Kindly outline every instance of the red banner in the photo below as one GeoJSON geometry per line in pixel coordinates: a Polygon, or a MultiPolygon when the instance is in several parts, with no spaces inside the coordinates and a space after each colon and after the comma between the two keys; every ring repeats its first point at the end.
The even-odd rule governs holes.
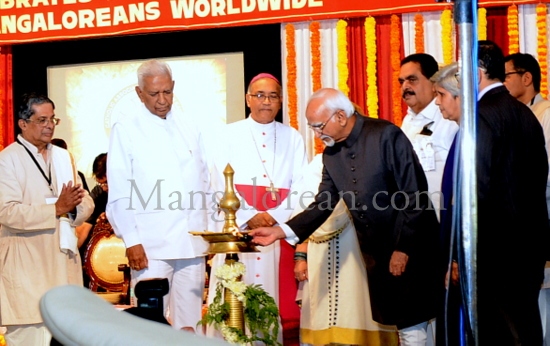
{"type": "MultiPolygon", "coordinates": [[[[206,28],[317,20],[333,18],[345,18],[396,13],[439,10],[452,5],[448,3],[437,3],[433,0],[388,0],[384,1],[364,0],[109,0],[0,0],[0,45],[30,42],[116,35],[183,30],[206,28]]],[[[511,4],[539,3],[540,1],[523,0],[513,1],[502,0],[496,1],[479,2],[479,6],[504,6],[511,4]]]]}

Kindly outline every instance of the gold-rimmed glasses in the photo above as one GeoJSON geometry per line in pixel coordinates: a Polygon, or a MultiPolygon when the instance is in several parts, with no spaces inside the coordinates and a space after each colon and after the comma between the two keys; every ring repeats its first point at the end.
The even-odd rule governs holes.
{"type": "Polygon", "coordinates": [[[322,134],[324,129],[332,117],[339,112],[339,110],[335,112],[326,120],[326,121],[320,124],[307,124],[310,129],[320,134],[322,134]]]}
{"type": "Polygon", "coordinates": [[[61,122],[61,118],[57,118],[53,117],[55,118],[40,118],[36,120],[29,119],[25,119],[26,122],[37,124],[38,126],[45,127],[51,123],[55,126],[56,126],[61,122]]]}

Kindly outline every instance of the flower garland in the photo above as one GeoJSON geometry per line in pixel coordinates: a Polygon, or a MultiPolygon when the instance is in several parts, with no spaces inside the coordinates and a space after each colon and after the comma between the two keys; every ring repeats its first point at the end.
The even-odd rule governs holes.
{"type": "MultiPolygon", "coordinates": [[[[321,71],[322,73],[320,42],[320,26],[319,22],[315,21],[310,23],[309,29],[311,34],[310,36],[311,58],[311,67],[312,87],[314,92],[322,88],[321,71]]],[[[320,138],[314,137],[315,147],[315,153],[317,154],[322,153],[324,149],[324,143],[320,138]]]]}
{"type": "Polygon", "coordinates": [[[418,13],[417,13],[414,18],[415,22],[415,53],[424,53],[424,20],[422,14],[418,13]]]}
{"type": "Polygon", "coordinates": [[[347,22],[344,20],[338,20],[336,25],[337,39],[338,58],[337,62],[338,78],[338,87],[347,97],[349,94],[348,79],[349,75],[348,62],[347,39],[347,22]]]}
{"type": "Polygon", "coordinates": [[[286,40],[286,45],[287,55],[286,59],[287,71],[287,86],[286,86],[288,98],[288,107],[289,125],[298,131],[298,126],[297,87],[296,83],[297,75],[296,59],[295,40],[295,29],[292,24],[288,24],[285,26],[286,40]]]}
{"type": "Polygon", "coordinates": [[[311,34],[310,36],[311,56],[312,71],[311,72],[313,89],[313,93],[322,87],[321,82],[321,62],[320,39],[320,26],[319,22],[315,21],[310,23],[309,29],[311,34]]]}
{"type": "Polygon", "coordinates": [[[366,93],[367,99],[367,114],[369,117],[378,118],[378,101],[377,78],[377,64],[376,27],[376,23],[374,17],[367,17],[364,24],[365,30],[365,39],[367,66],[366,70],[367,76],[367,89],[366,93]]]}
{"type": "Polygon", "coordinates": [[[401,88],[398,81],[400,70],[400,60],[401,62],[400,49],[401,45],[400,38],[400,21],[398,15],[391,15],[390,26],[390,59],[392,71],[392,104],[393,118],[394,122],[397,126],[401,126],[402,120],[402,112],[401,101],[402,103],[401,88]]]}
{"type": "Polygon", "coordinates": [[[519,52],[519,38],[518,15],[518,7],[514,4],[509,6],[507,10],[508,35],[509,37],[508,48],[509,54],[511,54],[519,52]]]}
{"type": "Polygon", "coordinates": [[[540,3],[536,6],[537,22],[537,39],[538,47],[537,45],[538,60],[540,65],[541,71],[541,78],[540,93],[545,99],[548,95],[548,51],[547,45],[548,41],[547,36],[546,22],[547,12],[547,7],[545,3],[540,3]]]}
{"type": "Polygon", "coordinates": [[[487,38],[487,20],[486,16],[487,10],[484,8],[479,8],[478,11],[478,39],[481,40],[486,40],[487,38]]]}
{"type": "Polygon", "coordinates": [[[242,345],[251,344],[256,341],[260,341],[266,345],[281,345],[277,340],[279,325],[278,320],[279,312],[275,300],[259,285],[247,285],[238,279],[246,272],[244,263],[239,262],[235,262],[231,264],[225,264],[217,268],[215,275],[219,280],[216,287],[216,294],[206,313],[198,324],[213,324],[216,329],[220,331],[227,342],[242,345]],[[244,305],[244,321],[246,326],[250,332],[251,336],[246,335],[244,331],[227,325],[225,320],[229,315],[229,303],[225,302],[222,303],[222,292],[227,288],[244,305]]]}
{"type": "Polygon", "coordinates": [[[444,65],[452,64],[453,60],[453,48],[452,25],[452,14],[450,9],[445,9],[441,15],[440,21],[442,29],[441,35],[442,43],[443,59],[444,65]]]}

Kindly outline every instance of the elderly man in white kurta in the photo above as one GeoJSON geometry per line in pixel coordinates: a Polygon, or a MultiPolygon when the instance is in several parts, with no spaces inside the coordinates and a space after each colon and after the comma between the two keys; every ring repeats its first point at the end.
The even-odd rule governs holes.
{"type": "Polygon", "coordinates": [[[59,120],[54,113],[54,103],[47,97],[35,94],[28,94],[23,97],[18,114],[18,125],[22,132],[13,143],[0,152],[0,324],[7,327],[6,341],[10,345],[50,345],[51,335],[44,325],[39,309],[39,300],[45,292],[56,286],[69,284],[82,285],[82,265],[77,246],[75,228],[90,216],[94,207],[93,201],[83,188],[70,154],[66,150],[49,144],[59,120]]]}
{"type": "Polygon", "coordinates": [[[164,301],[174,328],[193,331],[201,316],[205,275],[205,262],[204,257],[207,245],[201,238],[190,235],[188,231],[201,231],[206,229],[208,204],[209,199],[206,195],[208,183],[208,175],[198,135],[181,115],[171,110],[174,84],[170,67],[166,63],[151,59],[138,68],[138,85],[135,90],[143,104],[141,108],[117,121],[112,128],[108,160],[109,197],[106,210],[108,218],[117,236],[121,237],[126,245],[129,264],[132,270],[132,288],[139,281],[151,278],[168,278],[170,285],[170,290],[164,301]]]}
{"type": "MultiPolygon", "coordinates": [[[[246,95],[247,104],[251,110],[250,116],[246,119],[226,126],[227,137],[224,153],[216,164],[218,177],[229,162],[235,172],[234,177],[235,188],[241,198],[241,207],[236,214],[238,227],[249,229],[282,223],[288,220],[298,199],[296,195],[290,195],[295,191],[307,162],[305,147],[301,136],[295,129],[274,120],[281,106],[281,86],[277,79],[270,74],[262,73],[252,79],[246,95]]],[[[286,318],[299,320],[299,310],[294,300],[296,291],[279,289],[280,274],[293,281],[293,266],[280,267],[280,255],[286,253],[282,246],[290,246],[286,243],[277,242],[271,246],[259,247],[260,253],[239,253],[239,259],[246,265],[246,273],[243,279],[246,284],[260,284],[278,303],[284,328],[286,318]]],[[[212,274],[224,261],[225,255],[218,255],[213,259],[212,274]]],[[[209,298],[214,297],[216,278],[212,275],[209,298]]],[[[215,191],[223,191],[224,186],[215,186],[215,191]]],[[[288,252],[292,264],[293,250],[288,252]]],[[[223,223],[219,222],[219,232],[223,223]]],[[[216,179],[223,183],[222,178],[216,179]]]]}
{"type": "Polygon", "coordinates": [[[403,120],[401,128],[406,135],[411,141],[422,166],[428,182],[428,189],[434,209],[438,218],[441,198],[440,194],[443,171],[447,156],[458,128],[457,123],[443,118],[439,108],[435,103],[435,94],[433,88],[433,84],[430,80],[431,76],[438,70],[438,64],[432,56],[424,53],[416,53],[408,56],[402,60],[399,77],[403,98],[408,107],[407,114],[403,120]]]}

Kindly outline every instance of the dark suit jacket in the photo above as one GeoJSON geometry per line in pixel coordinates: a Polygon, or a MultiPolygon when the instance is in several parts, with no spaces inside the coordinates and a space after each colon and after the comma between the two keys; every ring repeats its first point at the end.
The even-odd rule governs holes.
{"type": "Polygon", "coordinates": [[[436,275],[438,225],[434,210],[426,209],[430,202],[427,193],[417,193],[428,190],[426,178],[410,142],[400,129],[387,121],[358,116],[348,139],[324,150],[323,157],[324,165],[322,182],[314,202],[303,212],[287,223],[302,241],[312,233],[325,221],[340,198],[343,198],[352,215],[367,268],[373,316],[376,321],[387,324],[397,324],[399,328],[415,325],[435,317],[435,303],[434,294],[437,285],[442,285],[443,279],[436,275]],[[389,260],[394,250],[405,252],[409,257],[405,273],[399,277],[394,277],[389,271],[389,260]]]}
{"type": "Polygon", "coordinates": [[[544,274],[545,250],[548,246],[548,216],[546,208],[545,191],[548,172],[548,164],[542,128],[530,109],[510,95],[503,85],[488,91],[478,103],[477,162],[478,218],[478,297],[479,335],[480,344],[516,345],[542,345],[542,336],[537,299],[544,274]]]}

